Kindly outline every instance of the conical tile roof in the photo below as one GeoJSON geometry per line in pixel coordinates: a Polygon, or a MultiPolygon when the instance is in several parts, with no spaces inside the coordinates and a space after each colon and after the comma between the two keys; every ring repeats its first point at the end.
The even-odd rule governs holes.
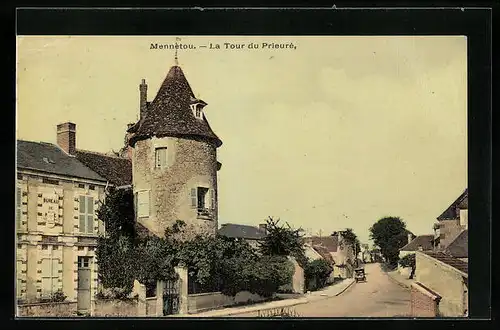
{"type": "Polygon", "coordinates": [[[149,103],[148,108],[143,118],[135,125],[129,129],[129,132],[134,133],[129,142],[133,147],[136,141],[156,136],[193,137],[208,139],[218,147],[223,143],[212,130],[204,115],[202,119],[196,118],[189,106],[194,103],[206,103],[196,98],[182,70],[179,66],[172,66],[169,71],[153,101],[149,103]]]}

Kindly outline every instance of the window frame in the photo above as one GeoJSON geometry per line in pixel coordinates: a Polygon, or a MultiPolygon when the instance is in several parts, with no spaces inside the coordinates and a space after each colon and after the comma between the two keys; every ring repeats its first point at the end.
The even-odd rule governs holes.
{"type": "Polygon", "coordinates": [[[80,195],[79,198],[79,226],[78,224],[80,234],[94,234],[95,211],[94,202],[94,196],[86,195],[80,195]],[[84,208],[82,211],[82,197],[84,201],[84,208]],[[93,218],[90,222],[90,229],[89,226],[89,217],[93,218]],[[89,205],[91,205],[91,213],[90,210],[89,205]],[[82,229],[82,223],[85,224],[82,229]],[[84,217],[83,223],[82,221],[82,217],[84,217]],[[91,201],[89,204],[89,200],[91,201]]]}
{"type": "Polygon", "coordinates": [[[168,147],[156,147],[155,150],[155,168],[166,168],[168,165],[168,147]],[[161,159],[161,155],[163,154],[163,159],[161,159]]]}
{"type": "Polygon", "coordinates": [[[40,275],[41,281],[42,296],[49,296],[53,294],[58,290],[59,269],[60,259],[58,258],[54,258],[51,254],[50,256],[41,258],[41,277],[40,275]],[[50,269],[49,274],[44,274],[44,260],[48,260],[50,264],[50,269]],[[45,290],[43,282],[44,279],[49,279],[50,283],[50,290],[45,290]],[[54,267],[54,262],[56,263],[56,267],[54,267]]]}

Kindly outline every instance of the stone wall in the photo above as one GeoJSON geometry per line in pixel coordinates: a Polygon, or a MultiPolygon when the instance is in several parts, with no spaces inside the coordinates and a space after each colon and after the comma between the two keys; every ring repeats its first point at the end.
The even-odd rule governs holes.
{"type": "Polygon", "coordinates": [[[225,295],[220,292],[205,293],[199,294],[194,294],[188,295],[188,313],[197,313],[208,310],[220,308],[227,307],[239,304],[253,302],[259,302],[267,299],[256,294],[253,294],[247,291],[242,291],[237,294],[234,297],[225,295]]]}
{"type": "Polygon", "coordinates": [[[77,302],[59,302],[57,303],[41,303],[33,304],[17,305],[17,311],[16,316],[21,317],[73,317],[76,315],[77,307],[77,302]]]}
{"type": "Polygon", "coordinates": [[[109,299],[96,299],[92,316],[97,317],[136,317],[138,314],[138,300],[136,299],[125,300],[109,299]]]}
{"type": "Polygon", "coordinates": [[[215,146],[206,141],[194,139],[185,139],[169,137],[159,139],[155,138],[138,141],[135,145],[132,153],[133,161],[133,180],[134,192],[143,190],[150,192],[150,217],[139,218],[138,221],[155,234],[162,235],[166,229],[174,224],[176,220],[183,220],[188,225],[188,229],[193,235],[198,232],[215,233],[217,229],[217,161],[215,146]],[[204,217],[198,216],[197,208],[191,205],[191,189],[199,186],[205,187],[213,191],[214,195],[212,199],[207,201],[212,213],[211,217],[204,217]],[[155,168],[155,149],[159,147],[167,147],[167,168],[155,168]]]}
{"type": "Polygon", "coordinates": [[[461,272],[423,253],[416,252],[416,266],[417,270],[415,280],[433,291],[442,297],[439,306],[439,313],[443,316],[447,316],[454,317],[463,316],[466,309],[467,309],[466,298],[467,287],[466,286],[467,280],[461,272]]]}
{"type": "Polygon", "coordinates": [[[146,316],[156,316],[156,312],[157,298],[155,297],[150,297],[145,299],[146,301],[146,316]]]}
{"type": "Polygon", "coordinates": [[[411,308],[410,315],[413,317],[434,317],[438,316],[438,309],[439,297],[420,285],[419,283],[412,283],[411,289],[410,308],[411,308]]]}

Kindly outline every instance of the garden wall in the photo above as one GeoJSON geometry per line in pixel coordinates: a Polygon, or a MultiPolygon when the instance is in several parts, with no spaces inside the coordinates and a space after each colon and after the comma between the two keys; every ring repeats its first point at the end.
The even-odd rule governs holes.
{"type": "Polygon", "coordinates": [[[73,317],[76,315],[77,307],[77,302],[54,302],[52,303],[39,303],[19,305],[17,307],[17,311],[16,316],[21,317],[73,317]]]}
{"type": "Polygon", "coordinates": [[[256,294],[253,294],[247,291],[242,291],[237,294],[234,297],[225,295],[220,292],[205,293],[199,294],[194,294],[188,295],[188,313],[197,313],[208,310],[226,307],[249,302],[259,302],[267,299],[256,294]]]}
{"type": "Polygon", "coordinates": [[[138,316],[138,299],[123,300],[111,299],[96,299],[95,302],[95,306],[94,311],[92,316],[97,317],[133,317],[138,316]]]}

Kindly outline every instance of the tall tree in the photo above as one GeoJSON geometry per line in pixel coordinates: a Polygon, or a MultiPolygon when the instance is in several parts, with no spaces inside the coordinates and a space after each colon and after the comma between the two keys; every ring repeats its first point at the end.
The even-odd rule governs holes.
{"type": "Polygon", "coordinates": [[[347,228],[346,230],[342,232],[343,237],[347,244],[351,246],[353,250],[355,261],[357,265],[357,253],[360,252],[360,242],[356,235],[352,229],[353,228],[347,228]]]}
{"type": "Polygon", "coordinates": [[[293,256],[302,267],[307,263],[307,258],[305,257],[303,237],[303,231],[301,228],[297,229],[292,228],[287,222],[285,225],[279,225],[280,219],[274,220],[271,216],[266,220],[267,228],[267,234],[260,244],[260,251],[263,255],[276,256],[293,256]]]}
{"type": "Polygon", "coordinates": [[[399,249],[407,243],[407,235],[408,233],[405,222],[399,217],[385,217],[380,219],[370,227],[370,237],[380,249],[381,253],[389,264],[392,266],[396,266],[399,258],[399,249]]]}

